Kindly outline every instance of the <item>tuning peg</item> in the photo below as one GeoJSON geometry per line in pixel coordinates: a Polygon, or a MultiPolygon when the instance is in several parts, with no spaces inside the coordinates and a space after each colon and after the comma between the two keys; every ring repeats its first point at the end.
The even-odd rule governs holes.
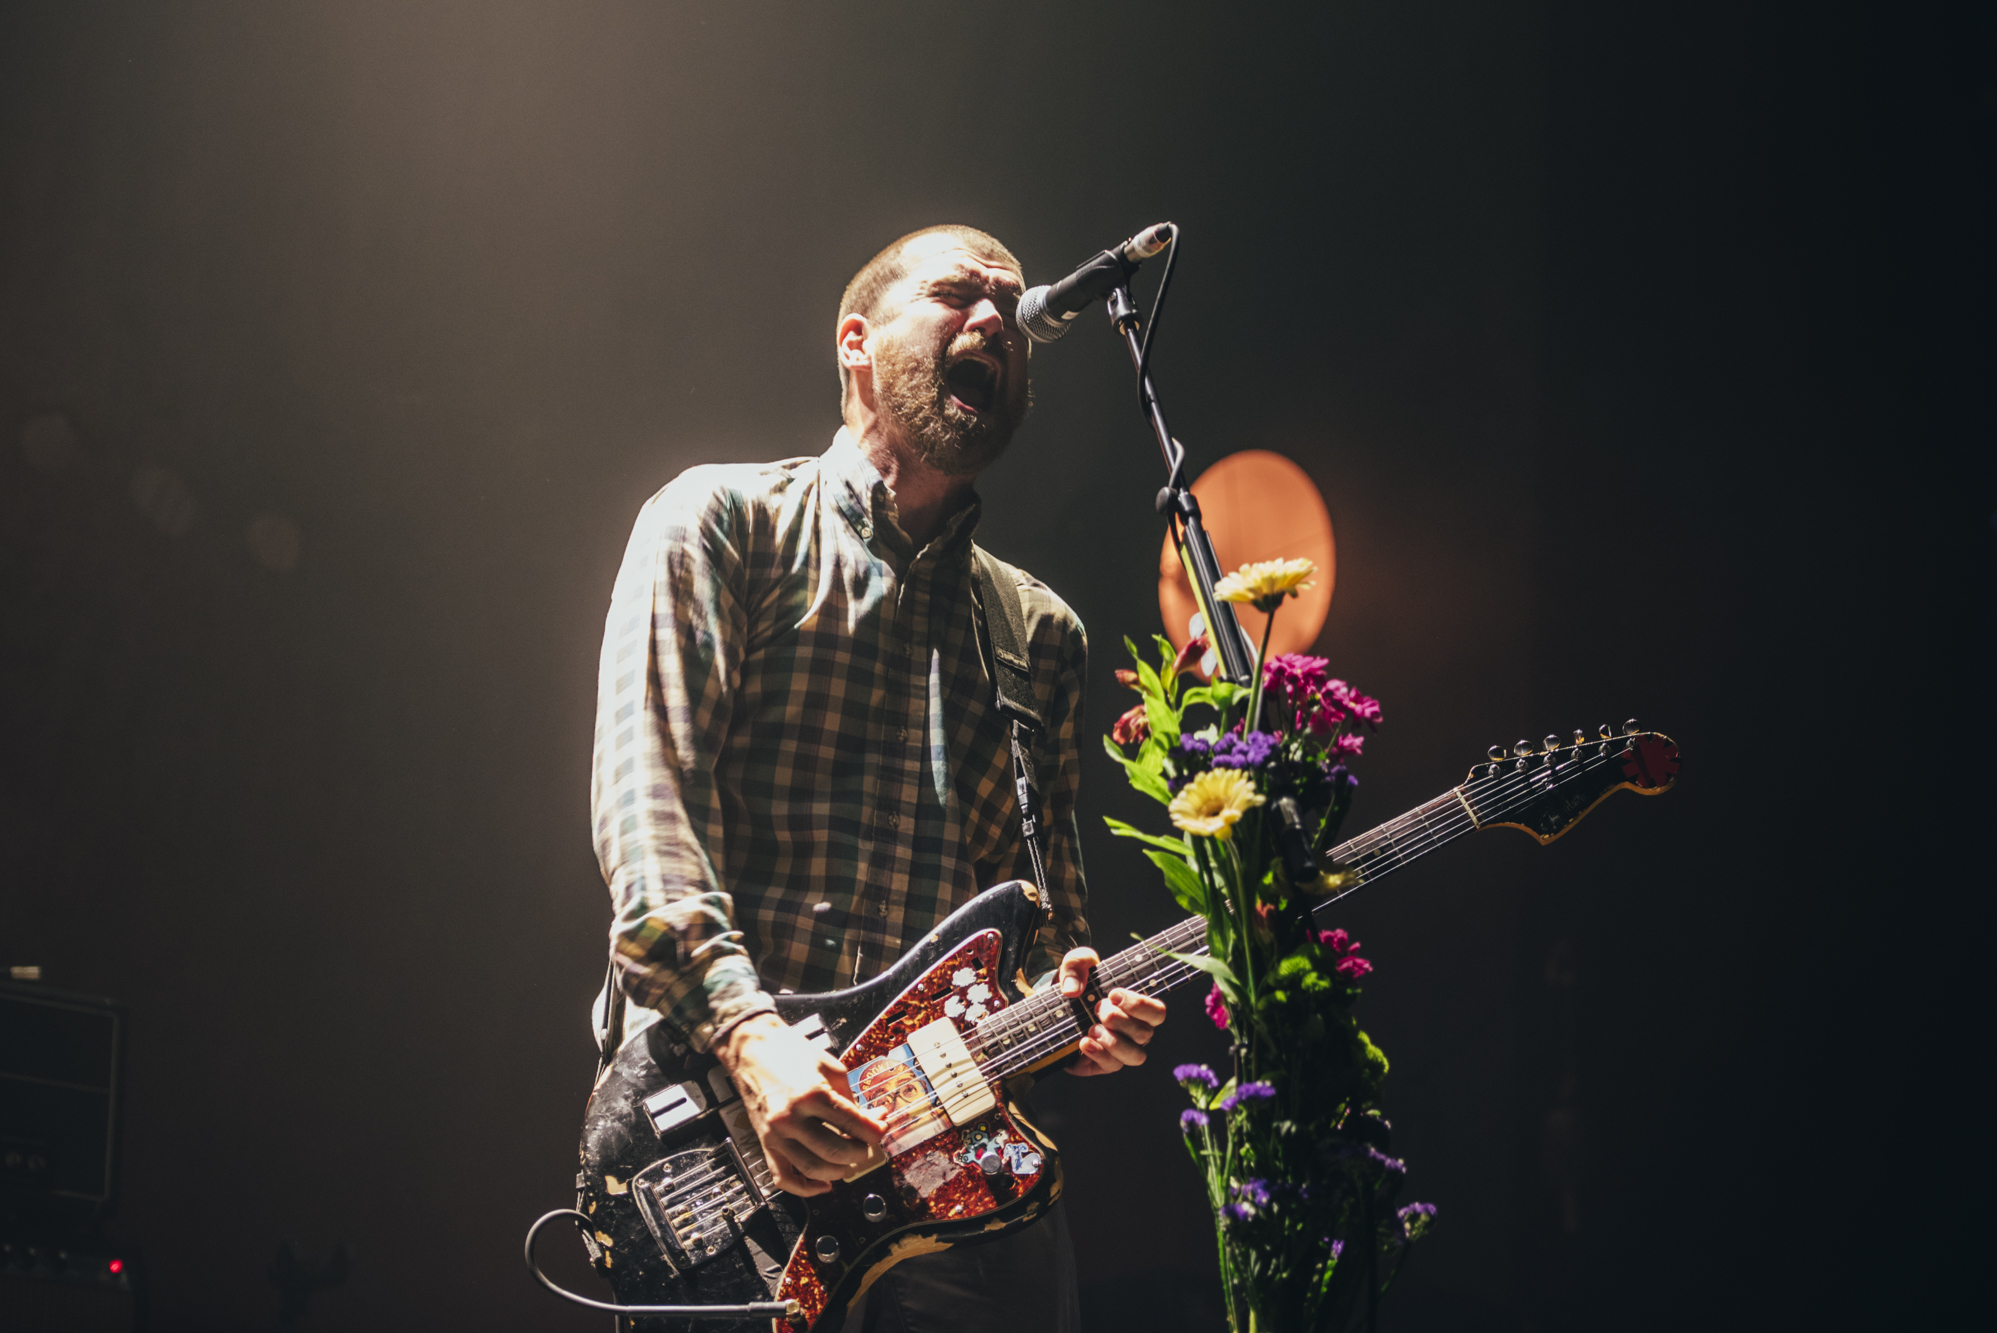
{"type": "Polygon", "coordinates": [[[1505,758],[1506,754],[1504,747],[1497,745],[1488,748],[1487,754],[1490,760],[1494,762],[1500,761],[1505,758]]]}
{"type": "Polygon", "coordinates": [[[1517,742],[1513,748],[1514,755],[1522,758],[1532,753],[1533,748],[1529,740],[1522,739],[1517,742]]]}
{"type": "Polygon", "coordinates": [[[1612,739],[1615,733],[1610,724],[1604,723],[1599,726],[1598,731],[1600,738],[1606,741],[1612,739]]]}
{"type": "Polygon", "coordinates": [[[1544,738],[1543,747],[1544,752],[1550,753],[1559,747],[1560,739],[1557,734],[1549,734],[1544,738]]]}
{"type": "Polygon", "coordinates": [[[1639,724],[1637,718],[1629,718],[1624,725],[1624,734],[1629,735],[1635,734],[1639,728],[1639,724]]]}
{"type": "Polygon", "coordinates": [[[1573,744],[1578,749],[1586,743],[1586,738],[1585,731],[1577,728],[1573,734],[1573,744]]]}

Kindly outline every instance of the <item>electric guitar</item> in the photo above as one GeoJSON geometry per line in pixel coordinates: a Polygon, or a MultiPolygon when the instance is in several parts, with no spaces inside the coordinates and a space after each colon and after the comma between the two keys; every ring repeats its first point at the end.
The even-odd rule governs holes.
{"type": "MultiPolygon", "coordinates": [[[[801,1333],[831,1325],[874,1280],[905,1258],[1003,1234],[1033,1220],[1060,1195],[1061,1172],[1054,1144],[1030,1122],[1017,1100],[1035,1072],[1070,1056],[1093,1021],[1086,1004],[1031,987],[1021,968],[1042,917],[1036,889],[1023,880],[988,889],[942,922],[881,976],[843,992],[775,997],[779,1015],[846,1065],[853,1097],[890,1125],[880,1162],[809,1200],[778,1192],[740,1099],[717,1060],[684,1047],[661,1022],[626,1042],[598,1080],[586,1110],[577,1186],[590,1257],[624,1304],[704,1304],[788,1300],[799,1313],[774,1325],[779,1333],[801,1333]]],[[[1631,722],[1621,730],[1493,751],[1460,786],[1332,849],[1329,859],[1356,877],[1338,897],[1463,834],[1492,826],[1516,827],[1549,844],[1617,789],[1655,795],[1673,786],[1680,763],[1674,742],[1631,722]]],[[[1205,953],[1205,923],[1193,917],[1100,963],[1096,984],[1156,994],[1202,974],[1162,952],[1205,953]]],[[[677,1321],[645,1320],[645,1328],[694,1327],[677,1321]]]]}

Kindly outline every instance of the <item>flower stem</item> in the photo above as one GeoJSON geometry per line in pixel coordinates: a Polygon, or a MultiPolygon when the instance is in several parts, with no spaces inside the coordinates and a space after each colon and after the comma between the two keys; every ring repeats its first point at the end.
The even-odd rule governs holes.
{"type": "Polygon", "coordinates": [[[1262,642],[1254,666],[1250,700],[1243,732],[1258,730],[1264,680],[1264,665],[1276,612],[1280,608],[1280,604],[1268,612],[1262,642]]]}

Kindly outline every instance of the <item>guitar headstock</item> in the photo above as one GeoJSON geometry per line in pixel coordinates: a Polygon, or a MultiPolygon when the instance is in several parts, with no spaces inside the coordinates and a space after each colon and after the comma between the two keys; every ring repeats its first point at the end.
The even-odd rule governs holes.
{"type": "Polygon", "coordinates": [[[1604,723],[1593,736],[1577,729],[1570,740],[1550,734],[1538,748],[1522,740],[1509,752],[1492,746],[1488,762],[1475,765],[1458,792],[1479,828],[1501,825],[1523,829],[1544,845],[1563,834],[1610,794],[1623,788],[1645,795],[1661,794],[1675,784],[1680,766],[1679,749],[1670,738],[1658,732],[1642,730],[1633,718],[1619,731],[1604,723]]]}

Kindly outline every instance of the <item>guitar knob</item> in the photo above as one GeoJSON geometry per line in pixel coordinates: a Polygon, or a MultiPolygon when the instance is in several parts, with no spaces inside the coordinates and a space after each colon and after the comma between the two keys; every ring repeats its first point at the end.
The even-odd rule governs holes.
{"type": "Polygon", "coordinates": [[[1506,756],[1506,752],[1503,746],[1495,745],[1488,749],[1487,753],[1490,760],[1495,762],[1503,760],[1506,756]]]}
{"type": "Polygon", "coordinates": [[[814,1243],[813,1252],[820,1261],[828,1264],[837,1262],[841,1253],[841,1245],[837,1238],[831,1235],[821,1235],[814,1243]]]}
{"type": "Polygon", "coordinates": [[[1000,1153],[994,1148],[988,1148],[978,1157],[978,1164],[983,1173],[989,1176],[996,1176],[1004,1168],[1004,1160],[1000,1153]]]}
{"type": "Polygon", "coordinates": [[[1632,735],[1636,733],[1640,727],[1637,718],[1629,718],[1624,725],[1624,733],[1627,735],[1632,735]]]}
{"type": "Polygon", "coordinates": [[[871,1222],[879,1222],[885,1216],[887,1207],[885,1199],[880,1194],[870,1193],[864,1197],[862,1204],[862,1211],[865,1218],[871,1222]]]}
{"type": "Polygon", "coordinates": [[[1522,739],[1517,742],[1513,748],[1514,755],[1522,758],[1532,753],[1533,747],[1528,740],[1522,739]]]}
{"type": "Polygon", "coordinates": [[[1559,747],[1560,739],[1557,734],[1548,734],[1544,739],[1543,748],[1545,752],[1550,753],[1559,747]]]}

